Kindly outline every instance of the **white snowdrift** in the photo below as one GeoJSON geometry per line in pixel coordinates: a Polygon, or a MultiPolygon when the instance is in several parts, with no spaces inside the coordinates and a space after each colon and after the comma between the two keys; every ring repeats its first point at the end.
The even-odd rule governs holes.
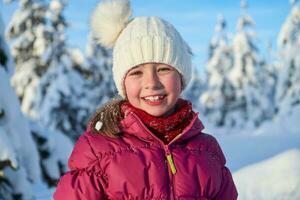
{"type": "Polygon", "coordinates": [[[269,200],[300,199],[300,149],[291,149],[264,161],[259,162],[256,164],[250,165],[239,170],[235,173],[233,175],[234,180],[239,192],[239,200],[269,200]]]}

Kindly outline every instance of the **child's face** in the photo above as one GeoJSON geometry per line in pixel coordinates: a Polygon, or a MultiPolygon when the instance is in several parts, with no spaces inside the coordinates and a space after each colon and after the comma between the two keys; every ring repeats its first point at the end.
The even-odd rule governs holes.
{"type": "Polygon", "coordinates": [[[131,69],[127,74],[125,78],[125,89],[127,98],[130,103],[135,107],[143,110],[149,114],[157,117],[162,116],[166,116],[170,114],[174,111],[176,103],[180,95],[181,91],[181,77],[177,70],[169,65],[158,63],[146,63],[131,69]]]}

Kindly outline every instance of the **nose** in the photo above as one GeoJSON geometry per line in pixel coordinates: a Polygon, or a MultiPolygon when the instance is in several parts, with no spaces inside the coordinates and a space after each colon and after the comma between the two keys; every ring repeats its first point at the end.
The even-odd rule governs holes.
{"type": "Polygon", "coordinates": [[[159,77],[156,71],[151,71],[147,73],[144,77],[144,85],[145,89],[159,89],[163,86],[162,85],[160,81],[159,77]]]}

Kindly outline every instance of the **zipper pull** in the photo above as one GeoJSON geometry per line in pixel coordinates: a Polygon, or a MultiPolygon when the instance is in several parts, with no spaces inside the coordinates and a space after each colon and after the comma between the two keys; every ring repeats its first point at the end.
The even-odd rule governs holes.
{"type": "Polygon", "coordinates": [[[166,157],[170,167],[171,171],[173,175],[176,174],[177,171],[175,165],[171,154],[169,153],[167,153],[166,157]]]}

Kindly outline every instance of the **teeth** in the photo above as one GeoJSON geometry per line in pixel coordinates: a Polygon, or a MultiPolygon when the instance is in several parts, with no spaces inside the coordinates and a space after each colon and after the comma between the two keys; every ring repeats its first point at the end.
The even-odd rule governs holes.
{"type": "Polygon", "coordinates": [[[143,98],[146,100],[152,101],[156,101],[163,98],[165,96],[150,96],[148,97],[143,98]]]}

